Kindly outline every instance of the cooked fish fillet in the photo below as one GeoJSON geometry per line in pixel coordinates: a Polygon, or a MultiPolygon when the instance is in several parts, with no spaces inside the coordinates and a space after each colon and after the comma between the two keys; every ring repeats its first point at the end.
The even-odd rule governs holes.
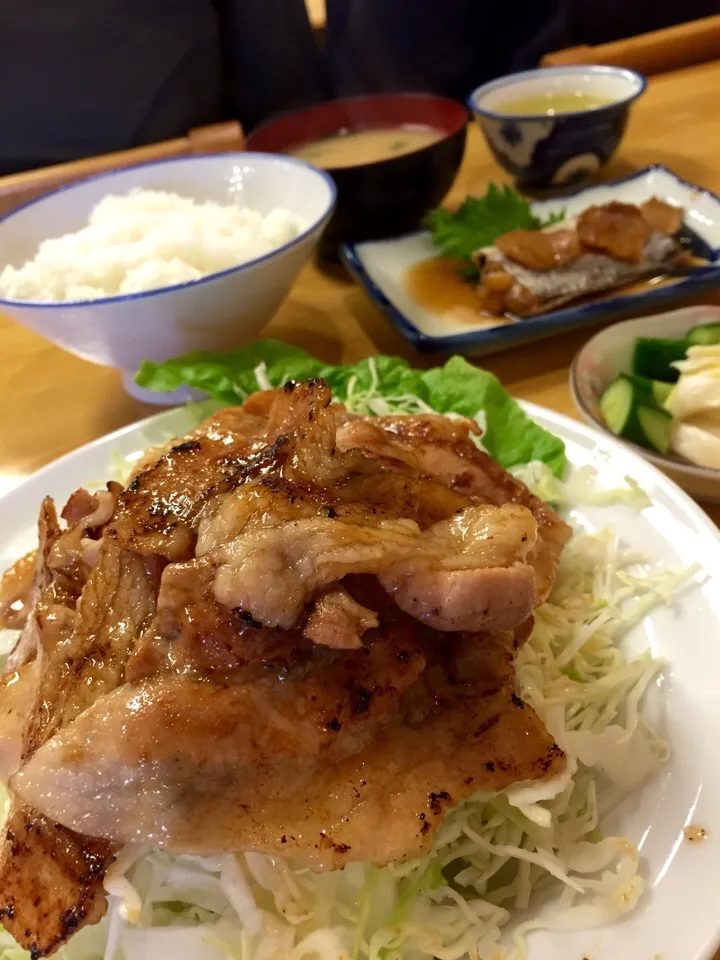
{"type": "Polygon", "coordinates": [[[591,294],[609,291],[635,281],[660,274],[683,257],[683,248],[674,236],[682,222],[682,210],[653,198],[641,207],[615,202],[588,208],[575,220],[566,222],[560,227],[538,231],[526,230],[513,231],[499,238],[495,245],[477,250],[472,256],[481,273],[479,292],[481,305],[487,312],[528,317],[545,313],[574,300],[591,294]]]}
{"type": "Polygon", "coordinates": [[[583,253],[577,233],[574,229],[558,229],[550,231],[520,229],[509,232],[498,238],[495,245],[502,255],[514,262],[534,271],[546,271],[564,267],[577,260],[583,253]]]}
{"type": "Polygon", "coordinates": [[[680,207],[661,201],[654,196],[641,205],[642,214],[646,222],[652,230],[661,232],[669,236],[677,234],[682,225],[684,210],[680,207]]]}
{"type": "Polygon", "coordinates": [[[522,316],[530,316],[551,311],[562,305],[584,296],[614,289],[645,278],[655,276],[664,268],[672,266],[683,254],[682,247],[671,237],[658,233],[653,233],[645,245],[642,259],[638,262],[618,261],[603,253],[584,253],[576,260],[567,266],[550,271],[536,272],[512,262],[501,254],[493,254],[493,263],[498,265],[535,298],[535,303],[529,310],[522,312],[516,308],[514,312],[522,316]]]}
{"type": "Polygon", "coordinates": [[[585,250],[606,253],[615,260],[637,264],[642,263],[647,243],[653,231],[639,207],[619,202],[611,202],[604,205],[593,205],[581,213],[577,220],[577,233],[580,244],[585,250]]]}

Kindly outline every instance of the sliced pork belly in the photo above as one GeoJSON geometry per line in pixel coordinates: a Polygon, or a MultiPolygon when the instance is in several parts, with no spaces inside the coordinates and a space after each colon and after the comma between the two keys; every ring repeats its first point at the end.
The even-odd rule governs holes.
{"type": "Polygon", "coordinates": [[[436,417],[357,419],[332,402],[327,384],[314,380],[253,396],[243,406],[222,411],[142,464],[126,489],[74,494],[62,514],[69,528],[62,530],[50,501],[43,506],[30,612],[5,685],[4,715],[9,733],[0,743],[0,763],[16,797],[0,855],[0,914],[5,925],[37,958],[55,951],[78,927],[101,918],[106,904],[101,880],[119,844],[140,841],[194,854],[249,850],[302,855],[316,869],[330,869],[361,858],[381,864],[423,854],[446,810],[472,793],[551,776],[564,768],[564,757],[534,712],[515,695],[514,656],[531,631],[533,605],[549,590],[568,530],[556,515],[474,446],[472,422],[436,417]]]}
{"type": "Polygon", "coordinates": [[[254,850],[280,855],[299,854],[319,869],[337,868],[350,860],[370,860],[380,865],[425,853],[445,810],[477,790],[499,790],[513,783],[548,777],[563,769],[564,757],[532,710],[515,695],[512,662],[515,648],[512,634],[485,637],[453,635],[418,649],[410,619],[408,632],[398,640],[391,629],[367,650],[336,655],[307,676],[299,665],[279,682],[269,678],[249,685],[200,681],[170,676],[119,689],[96,704],[44,746],[15,778],[14,788],[64,821],[119,842],[140,841],[203,854],[232,850],[254,850]]]}

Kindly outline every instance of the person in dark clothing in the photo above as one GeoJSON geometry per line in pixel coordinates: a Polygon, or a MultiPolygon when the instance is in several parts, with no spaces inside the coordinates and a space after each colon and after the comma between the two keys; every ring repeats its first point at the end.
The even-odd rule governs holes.
{"type": "Polygon", "coordinates": [[[272,113],[316,102],[331,95],[326,69],[307,17],[304,0],[24,0],[0,0],[0,175],[119,150],[181,136],[194,127],[237,116],[247,130],[272,113]]]}
{"type": "Polygon", "coordinates": [[[477,0],[327,0],[327,45],[335,91],[338,96],[413,89],[464,99],[477,85],[505,73],[535,67],[544,53],[582,44],[595,45],[720,12],[720,0],[623,0],[511,0],[483,4],[477,0]]]}
{"type": "Polygon", "coordinates": [[[247,131],[269,116],[336,96],[409,90],[432,92],[462,99],[479,83],[512,70],[535,66],[542,55],[550,50],[585,43],[594,44],[720,11],[719,0],[600,0],[516,0],[483,4],[478,0],[327,0],[326,50],[321,51],[309,22],[303,0],[0,0],[0,175],[119,150],[181,136],[194,127],[238,117],[247,131]]]}
{"type": "Polygon", "coordinates": [[[557,0],[514,0],[506,5],[502,2],[482,3],[477,0],[327,0],[327,49],[336,95],[347,96],[370,92],[420,90],[463,100],[474,86],[507,71],[513,55],[539,31],[556,12],[557,0]]]}

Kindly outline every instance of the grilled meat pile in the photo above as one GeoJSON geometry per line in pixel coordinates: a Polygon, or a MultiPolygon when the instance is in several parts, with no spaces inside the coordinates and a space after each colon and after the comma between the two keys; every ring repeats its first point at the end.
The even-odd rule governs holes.
{"type": "Polygon", "coordinates": [[[36,958],[50,954],[80,927],[105,913],[104,873],[123,843],[144,843],[193,854],[246,851],[302,856],[318,871],[338,868],[355,859],[382,864],[424,854],[446,810],[471,794],[553,776],[564,769],[564,756],[534,712],[516,695],[513,662],[531,630],[533,608],[547,597],[569,529],[550,509],[476,447],[474,422],[437,416],[356,418],[332,400],[324,381],[313,380],[254,395],[241,407],[222,410],[180,441],[147,457],[127,486],[73,494],[59,519],[51,499],[41,505],[38,552],[9,571],[0,590],[0,611],[23,631],[7,666],[0,703],[0,771],[14,797],[0,856],[0,917],[7,928],[36,958]]]}

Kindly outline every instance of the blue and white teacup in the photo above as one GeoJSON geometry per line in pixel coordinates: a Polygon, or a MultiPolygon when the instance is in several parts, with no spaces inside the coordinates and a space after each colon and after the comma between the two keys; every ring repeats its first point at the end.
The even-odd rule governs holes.
{"type": "Polygon", "coordinates": [[[538,69],[504,76],[479,87],[469,96],[467,104],[479,124],[498,163],[516,179],[518,186],[536,190],[563,189],[583,182],[609,160],[617,148],[625,131],[631,104],[644,92],[647,84],[643,76],[628,69],[595,65],[574,66],[538,69]],[[518,103],[547,99],[548,112],[518,113],[518,103]],[[552,97],[561,97],[565,102],[555,112],[552,108],[552,97]],[[577,99],[577,110],[566,101],[577,99]],[[596,105],[586,105],[590,97],[596,105]]]}

